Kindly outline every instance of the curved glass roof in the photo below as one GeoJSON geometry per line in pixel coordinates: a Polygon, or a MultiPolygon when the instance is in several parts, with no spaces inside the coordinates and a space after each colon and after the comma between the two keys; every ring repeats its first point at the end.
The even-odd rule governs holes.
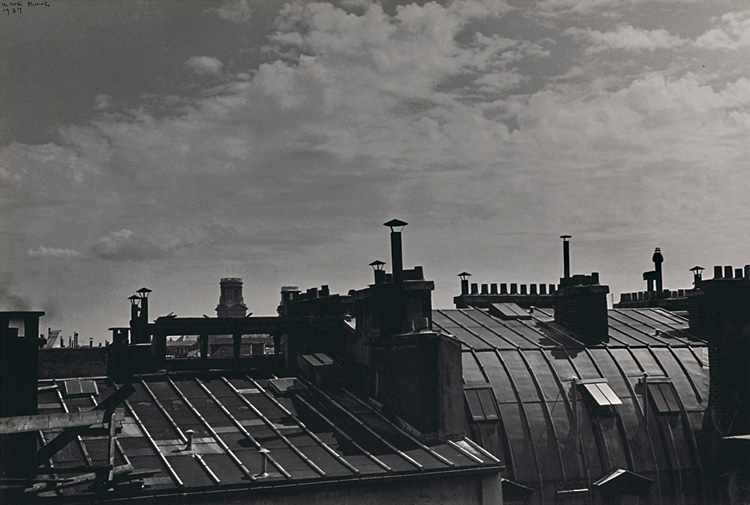
{"type": "Polygon", "coordinates": [[[640,476],[641,491],[652,502],[667,502],[683,495],[688,502],[707,502],[705,486],[700,476],[702,443],[701,423],[708,401],[708,367],[705,342],[689,334],[687,319],[658,308],[609,310],[609,343],[586,347],[569,331],[555,323],[550,309],[534,309],[528,317],[513,317],[508,308],[433,310],[433,327],[462,341],[464,389],[475,403],[476,388],[491,387],[501,419],[483,418],[467,406],[467,419],[472,438],[506,462],[505,479],[533,489],[528,503],[554,503],[564,496],[585,496],[599,493],[597,482],[609,483],[614,475],[640,476]]]}

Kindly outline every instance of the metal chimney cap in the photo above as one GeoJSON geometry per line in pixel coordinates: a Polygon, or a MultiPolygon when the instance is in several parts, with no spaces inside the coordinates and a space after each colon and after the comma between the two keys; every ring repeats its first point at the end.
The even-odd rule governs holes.
{"type": "Polygon", "coordinates": [[[467,278],[471,276],[471,274],[465,271],[457,275],[464,280],[469,279],[467,278]]]}
{"type": "Polygon", "coordinates": [[[405,222],[397,219],[393,219],[383,224],[386,226],[390,227],[392,232],[394,231],[394,227],[403,227],[409,224],[405,222]]]}
{"type": "Polygon", "coordinates": [[[704,270],[705,270],[705,268],[700,266],[693,266],[689,271],[693,272],[697,272],[698,273],[704,270]]]}
{"type": "Polygon", "coordinates": [[[147,295],[153,291],[145,287],[143,287],[135,292],[137,292],[139,294],[143,297],[147,297],[149,296],[147,295]]]}
{"type": "Polygon", "coordinates": [[[561,235],[560,237],[561,239],[566,240],[572,238],[572,236],[570,235],[561,235]]]}

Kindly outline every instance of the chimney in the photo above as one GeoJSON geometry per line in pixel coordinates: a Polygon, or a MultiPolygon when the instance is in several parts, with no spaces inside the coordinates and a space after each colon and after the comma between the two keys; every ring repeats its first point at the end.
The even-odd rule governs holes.
{"type": "Polygon", "coordinates": [[[744,435],[750,434],[750,354],[750,277],[728,278],[722,275],[722,270],[720,266],[714,270],[717,275],[711,280],[701,279],[700,288],[688,291],[690,332],[707,341],[709,349],[710,378],[709,407],[715,427],[721,436],[744,435]]]}
{"type": "Polygon", "coordinates": [[[599,284],[598,273],[593,273],[589,276],[583,275],[576,275],[567,279],[561,279],[560,288],[555,293],[555,322],[574,333],[576,338],[588,344],[594,345],[608,341],[608,323],[607,302],[608,286],[599,284]]]}
{"type": "Polygon", "coordinates": [[[563,278],[568,279],[570,276],[570,256],[569,239],[573,237],[569,235],[563,235],[559,237],[563,240],[563,278]]]}
{"type": "Polygon", "coordinates": [[[403,281],[403,254],[402,247],[401,232],[408,223],[402,221],[397,219],[393,219],[383,224],[387,226],[391,229],[391,252],[393,271],[393,283],[399,283],[403,281]]]}
{"type": "Polygon", "coordinates": [[[469,293],[469,277],[472,275],[469,273],[464,271],[458,275],[460,279],[461,283],[461,295],[468,295],[469,293]]]}
{"type": "Polygon", "coordinates": [[[701,286],[702,278],[702,273],[704,269],[703,267],[698,266],[694,266],[694,267],[690,269],[694,276],[693,283],[695,288],[699,288],[701,286]]]}
{"type": "Polygon", "coordinates": [[[222,278],[220,281],[220,298],[219,303],[215,309],[218,318],[241,318],[246,316],[247,312],[247,307],[244,302],[242,288],[243,290],[243,283],[241,278],[222,278]]]}
{"type": "Polygon", "coordinates": [[[654,266],[656,289],[657,297],[663,297],[663,285],[662,264],[664,260],[659,247],[657,247],[652,257],[652,261],[654,262],[654,266]]]}
{"type": "MultiPolygon", "coordinates": [[[[5,417],[33,415],[38,414],[37,393],[38,383],[39,319],[45,312],[19,312],[0,312],[0,416],[5,417]]],[[[36,476],[37,463],[36,458],[38,433],[34,432],[3,435],[0,438],[0,451],[2,478],[32,478],[36,476]]]]}

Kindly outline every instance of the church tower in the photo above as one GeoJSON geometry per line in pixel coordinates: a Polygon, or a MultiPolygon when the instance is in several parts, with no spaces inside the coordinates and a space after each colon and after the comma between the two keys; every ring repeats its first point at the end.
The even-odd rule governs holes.
{"type": "Polygon", "coordinates": [[[238,318],[245,317],[247,312],[247,307],[244,303],[242,291],[242,278],[222,278],[220,281],[220,289],[221,291],[219,303],[216,308],[218,318],[228,318],[233,317],[238,318]]]}

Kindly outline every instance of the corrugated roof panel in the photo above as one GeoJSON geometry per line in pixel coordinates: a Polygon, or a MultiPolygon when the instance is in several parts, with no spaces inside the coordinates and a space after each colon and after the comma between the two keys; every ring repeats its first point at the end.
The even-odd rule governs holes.
{"type": "Polygon", "coordinates": [[[454,327],[450,329],[450,333],[460,340],[465,344],[474,349],[478,350],[491,349],[492,347],[472,333],[472,331],[466,328],[460,327],[454,327]]]}
{"type": "Polygon", "coordinates": [[[655,467],[655,462],[651,447],[647,442],[649,438],[639,413],[640,409],[635,403],[639,400],[632,398],[623,398],[623,404],[618,408],[623,424],[627,445],[630,452],[636,468],[640,471],[653,471],[655,467]]]}
{"type": "Polygon", "coordinates": [[[517,388],[522,401],[527,402],[537,402],[541,401],[538,391],[532,379],[529,371],[526,365],[517,351],[499,351],[517,388]]]}
{"type": "Polygon", "coordinates": [[[697,410],[701,408],[701,404],[696,396],[690,380],[677,359],[668,348],[653,348],[653,351],[657,358],[665,369],[672,382],[680,393],[683,402],[685,406],[686,410],[697,410]]]}
{"type": "Polygon", "coordinates": [[[574,365],[578,371],[581,379],[587,379],[602,378],[588,354],[584,349],[579,352],[575,352],[569,349],[569,353],[572,359],[574,365]]]}
{"type": "Polygon", "coordinates": [[[568,358],[568,355],[566,350],[562,348],[558,348],[554,349],[544,349],[543,352],[547,354],[558,376],[564,381],[577,376],[576,372],[568,358]]]}
{"type": "Polygon", "coordinates": [[[626,453],[624,445],[624,435],[620,429],[620,425],[615,416],[598,416],[594,420],[598,425],[606,446],[609,458],[609,463],[610,467],[626,467],[630,466],[626,453]]]}
{"type": "Polygon", "coordinates": [[[498,402],[503,403],[515,403],[517,400],[509,377],[494,351],[488,351],[484,352],[479,352],[476,354],[494,389],[498,402]]]}
{"type": "Polygon", "coordinates": [[[538,482],[537,468],[536,465],[537,458],[529,441],[527,431],[524,427],[525,422],[522,416],[519,404],[515,403],[499,404],[501,416],[510,448],[513,455],[514,473],[514,479],[523,482],[538,482]]]}
{"type": "Polygon", "coordinates": [[[474,355],[474,354],[469,351],[462,351],[463,378],[466,384],[486,383],[485,377],[482,373],[474,355]]]}
{"type": "Polygon", "coordinates": [[[562,478],[561,464],[558,449],[558,443],[551,426],[548,422],[544,413],[544,409],[541,403],[524,404],[524,406],[531,429],[536,451],[539,457],[539,463],[546,480],[558,480],[562,478]]]}
{"type": "Polygon", "coordinates": [[[600,369],[603,375],[607,378],[607,382],[619,397],[631,396],[631,392],[627,382],[620,370],[607,349],[596,348],[598,349],[590,349],[591,355],[600,369]]]}
{"type": "Polygon", "coordinates": [[[530,319],[531,317],[528,311],[523,309],[515,303],[507,302],[503,303],[490,303],[490,310],[492,314],[503,319],[530,319]]]}
{"type": "Polygon", "coordinates": [[[583,468],[581,461],[577,438],[572,436],[573,425],[567,405],[567,402],[561,399],[560,401],[548,402],[548,406],[550,414],[557,436],[560,449],[565,466],[566,477],[569,480],[585,478],[586,474],[583,468]]]}
{"type": "Polygon", "coordinates": [[[523,354],[529,363],[532,371],[540,385],[544,398],[548,401],[553,401],[561,398],[563,394],[553,372],[550,368],[541,350],[523,350],[523,354]]]}
{"type": "Polygon", "coordinates": [[[642,376],[642,371],[628,349],[613,347],[610,346],[609,349],[617,363],[617,364],[628,377],[642,376]]]}
{"type": "Polygon", "coordinates": [[[525,347],[529,347],[529,344],[534,345],[541,345],[541,339],[546,338],[532,327],[536,323],[532,321],[516,320],[503,321],[509,329],[517,333],[526,339],[525,347]]]}
{"type": "Polygon", "coordinates": [[[648,376],[665,376],[664,372],[649,349],[644,347],[634,348],[633,347],[632,352],[639,365],[648,376]]]}

